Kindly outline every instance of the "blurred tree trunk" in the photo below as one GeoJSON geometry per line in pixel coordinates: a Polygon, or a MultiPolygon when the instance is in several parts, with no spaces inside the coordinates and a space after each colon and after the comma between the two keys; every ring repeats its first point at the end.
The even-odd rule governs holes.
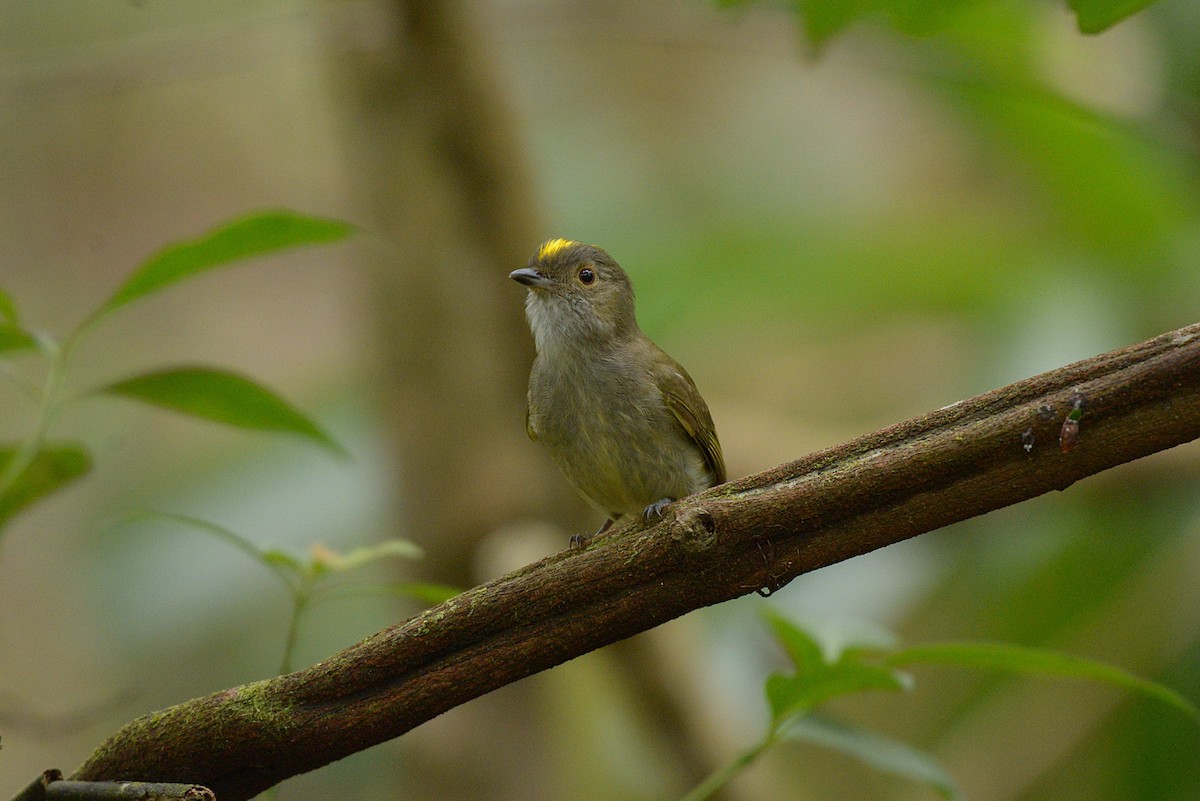
{"type": "Polygon", "coordinates": [[[348,60],[349,129],[358,176],[354,192],[385,241],[377,243],[374,293],[382,371],[383,403],[390,417],[401,480],[396,499],[401,532],[426,548],[434,578],[463,586],[474,584],[468,561],[480,537],[516,517],[556,515],[562,523],[575,505],[547,459],[527,439],[524,426],[526,381],[534,350],[523,316],[524,292],[506,276],[525,262],[540,238],[524,157],[489,75],[485,48],[473,36],[462,4],[451,0],[396,0],[388,6],[391,37],[379,48],[354,52],[348,60]]]}
{"type": "MultiPolygon", "coordinates": [[[[482,536],[521,519],[547,519],[563,528],[563,538],[592,518],[545,455],[525,436],[525,389],[534,347],[523,316],[524,291],[507,278],[548,234],[538,228],[530,178],[499,88],[490,78],[486,46],[474,33],[465,4],[452,0],[396,0],[386,5],[389,36],[381,46],[355,48],[345,60],[346,127],[358,180],[353,193],[384,240],[377,245],[374,296],[383,390],[401,480],[396,499],[400,533],[426,548],[431,578],[466,587],[482,578],[472,575],[472,553],[482,536]]],[[[555,762],[546,750],[552,727],[540,726],[536,712],[546,704],[524,683],[483,699],[460,713],[470,722],[455,728],[453,745],[424,729],[405,740],[418,750],[408,790],[416,797],[501,797],[496,776],[485,776],[488,761],[509,766],[512,798],[553,797],[554,789],[538,786],[555,762]]],[[[654,710],[676,760],[665,772],[684,765],[685,782],[697,781],[709,768],[688,741],[677,710],[651,671],[629,680],[628,691],[639,707],[654,710]]],[[[621,650],[626,658],[640,648],[633,642],[621,650]]]]}
{"type": "MultiPolygon", "coordinates": [[[[525,434],[525,389],[534,347],[523,316],[524,291],[506,276],[525,263],[540,238],[530,178],[510,120],[489,72],[486,47],[475,36],[464,4],[455,0],[390,0],[374,10],[384,18],[367,42],[355,42],[342,61],[345,128],[357,181],[351,196],[383,239],[373,243],[373,299],[381,401],[389,422],[399,481],[395,497],[396,534],[419,542],[426,551],[425,570],[431,579],[467,588],[478,582],[471,560],[480,540],[498,527],[523,519],[547,518],[564,525],[580,508],[554,467],[525,434]]],[[[405,793],[416,799],[532,798],[553,796],[546,730],[537,693],[525,682],[406,736],[405,793]]]]}

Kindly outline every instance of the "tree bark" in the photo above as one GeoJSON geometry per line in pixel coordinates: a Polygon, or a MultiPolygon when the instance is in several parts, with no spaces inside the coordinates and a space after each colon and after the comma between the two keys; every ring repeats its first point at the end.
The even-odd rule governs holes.
{"type": "Polygon", "coordinates": [[[1200,324],[1022,381],[761,473],[680,500],[653,526],[636,521],[615,528],[580,551],[566,550],[467,592],[299,672],[209,695],[136,720],[107,740],[72,777],[89,780],[128,778],[202,783],[216,791],[221,801],[247,799],[277,782],[402,734],[459,703],[697,609],[755,591],[772,592],[798,575],[973,516],[1069,486],[1080,478],[1200,437],[1200,324]]]}

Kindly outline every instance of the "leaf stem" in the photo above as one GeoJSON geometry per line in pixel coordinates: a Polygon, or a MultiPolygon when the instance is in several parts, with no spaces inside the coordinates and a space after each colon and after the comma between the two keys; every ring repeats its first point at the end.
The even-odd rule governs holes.
{"type": "Polygon", "coordinates": [[[68,359],[73,344],[71,337],[60,344],[47,337],[40,340],[41,347],[47,355],[49,367],[33,428],[30,434],[0,471],[0,497],[6,496],[36,457],[43,445],[50,428],[60,409],[68,359]]]}
{"type": "Polygon", "coordinates": [[[279,669],[279,674],[283,675],[291,672],[301,618],[312,597],[314,578],[309,572],[301,577],[300,585],[293,589],[293,600],[292,607],[285,644],[284,654],[279,669]]]}
{"type": "Polygon", "coordinates": [[[763,739],[752,747],[740,753],[729,763],[709,776],[684,796],[681,801],[702,801],[710,797],[756,760],[776,742],[778,731],[778,726],[773,724],[763,739]]]}

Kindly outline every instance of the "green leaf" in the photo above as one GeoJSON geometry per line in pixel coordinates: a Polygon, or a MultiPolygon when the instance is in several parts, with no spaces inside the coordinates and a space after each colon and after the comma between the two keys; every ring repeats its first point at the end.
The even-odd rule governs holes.
{"type": "Polygon", "coordinates": [[[896,691],[906,689],[910,683],[905,676],[892,668],[866,662],[862,652],[847,651],[828,662],[817,641],[802,629],[784,618],[772,613],[768,617],[773,630],[792,660],[796,669],[792,675],[777,673],[768,677],[765,689],[773,720],[777,723],[790,716],[809,712],[821,703],[839,696],[870,690],[896,691]]]}
{"type": "MultiPolygon", "coordinates": [[[[927,0],[787,0],[786,4],[794,10],[802,25],[804,34],[813,47],[819,50],[833,38],[859,22],[876,21],[884,23],[902,33],[915,36],[927,36],[944,28],[966,9],[978,4],[978,0],[938,0],[934,3],[927,0]]],[[[720,6],[733,7],[752,5],[751,0],[717,0],[720,6]]]]}
{"type": "Polygon", "coordinates": [[[870,2],[841,2],[826,0],[805,0],[798,4],[802,9],[803,27],[809,41],[815,47],[820,48],[836,35],[842,32],[858,19],[872,11],[870,2]]]}
{"type": "MultiPolygon", "coordinates": [[[[5,524],[20,511],[47,495],[64,487],[89,471],[91,467],[90,455],[80,446],[73,444],[61,444],[42,448],[5,493],[0,498],[0,527],[5,524]]],[[[17,447],[0,445],[0,467],[7,464],[17,453],[17,447]]]]}
{"type": "Polygon", "coordinates": [[[1196,705],[1173,690],[1160,684],[1143,679],[1113,665],[1044,649],[1000,643],[979,642],[933,644],[906,648],[888,655],[883,661],[888,666],[897,667],[925,664],[935,664],[1101,681],[1160,700],[1184,712],[1200,723],[1200,710],[1196,705]]]}
{"type": "Polygon", "coordinates": [[[293,588],[298,575],[304,570],[300,562],[281,550],[262,548],[248,538],[221,525],[208,520],[187,515],[153,510],[133,510],[113,523],[114,526],[131,523],[165,523],[191,529],[209,535],[234,547],[270,569],[289,589],[293,588]]]}
{"type": "Polygon", "coordinates": [[[806,716],[789,722],[779,732],[780,738],[817,744],[852,756],[882,772],[914,780],[931,786],[943,798],[954,801],[963,798],[952,778],[930,754],[903,743],[866,730],[811,716],[806,716]]]}
{"type": "Polygon", "coordinates": [[[1068,0],[1068,4],[1076,14],[1078,26],[1081,32],[1088,34],[1098,33],[1152,4],[1156,0],[1068,0]]]}
{"type": "MultiPolygon", "coordinates": [[[[835,0],[786,0],[786,5],[793,9],[802,21],[805,35],[811,44],[818,49],[851,26],[865,20],[882,20],[899,32],[915,36],[928,36],[953,23],[955,17],[979,4],[979,0],[835,0]]],[[[1068,4],[1076,14],[1080,31],[1087,34],[1098,33],[1152,4],[1156,0],[1068,0],[1068,4]]],[[[735,7],[767,4],[750,0],[717,0],[717,4],[724,7],[735,7]]]]}
{"type": "Polygon", "coordinates": [[[0,353],[28,348],[36,346],[36,340],[29,334],[14,324],[0,323],[0,353]]]}
{"type": "Polygon", "coordinates": [[[242,376],[221,370],[202,367],[184,367],[167,369],[135,376],[102,388],[96,391],[130,398],[195,416],[248,429],[296,434],[307,438],[339,454],[346,453],[343,449],[304,415],[271,391],[242,376]]]}
{"type": "Polygon", "coordinates": [[[18,318],[15,305],[10,296],[5,290],[0,289],[0,317],[15,326],[18,322],[18,318]]]}
{"type": "Polygon", "coordinates": [[[424,555],[422,549],[414,543],[400,539],[389,539],[373,545],[356,548],[339,557],[335,564],[329,565],[336,571],[343,572],[357,568],[368,563],[391,557],[396,557],[410,559],[421,559],[424,555]]]}
{"type": "Polygon", "coordinates": [[[773,612],[767,612],[766,616],[776,638],[784,648],[798,670],[803,670],[824,664],[825,660],[819,642],[805,630],[784,617],[773,612]]]}
{"type": "Polygon", "coordinates": [[[897,691],[907,689],[909,684],[902,675],[886,668],[848,660],[843,660],[818,670],[797,673],[793,675],[773,674],[766,680],[765,691],[773,717],[777,722],[791,715],[807,713],[821,703],[840,696],[872,690],[897,691]]]}
{"type": "Polygon", "coordinates": [[[307,568],[305,564],[293,554],[282,549],[276,548],[269,548],[261,551],[259,555],[264,562],[270,565],[278,566],[286,569],[298,575],[302,574],[307,568]]]}
{"type": "Polygon", "coordinates": [[[256,213],[224,225],[197,239],[170,245],[143,264],[93,316],[99,317],[146,295],[208,270],[225,266],[240,260],[301,246],[329,243],[345,239],[354,229],[346,222],[302,215],[294,212],[279,210],[256,213]]]}
{"type": "Polygon", "coordinates": [[[0,353],[34,347],[37,343],[33,336],[20,327],[16,307],[9,294],[0,288],[0,353]]]}
{"type": "Polygon", "coordinates": [[[266,552],[247,538],[219,524],[204,519],[182,514],[149,510],[133,510],[114,522],[114,525],[133,523],[166,523],[196,530],[228,543],[254,558],[265,563],[269,561],[266,552]]]}

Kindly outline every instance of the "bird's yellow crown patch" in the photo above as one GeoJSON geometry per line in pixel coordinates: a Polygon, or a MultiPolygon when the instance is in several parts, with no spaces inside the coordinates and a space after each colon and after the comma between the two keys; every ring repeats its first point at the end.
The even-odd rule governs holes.
{"type": "Polygon", "coordinates": [[[542,259],[550,258],[562,250],[577,244],[577,242],[561,238],[557,238],[548,241],[541,245],[538,251],[537,258],[542,259]]]}

